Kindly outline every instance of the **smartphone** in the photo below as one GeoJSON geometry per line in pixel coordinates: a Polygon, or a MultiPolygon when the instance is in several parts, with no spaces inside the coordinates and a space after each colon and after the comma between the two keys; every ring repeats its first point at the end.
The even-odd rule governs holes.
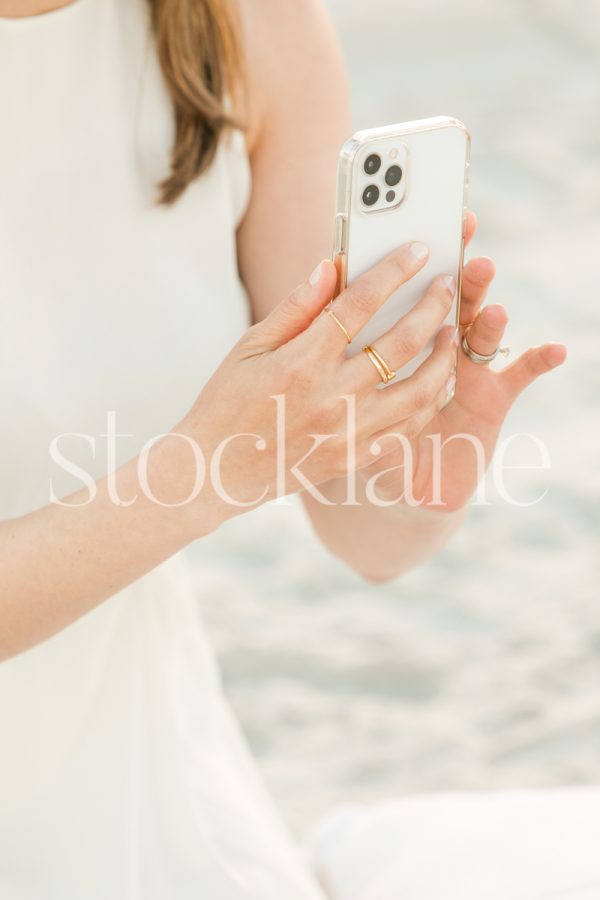
{"type": "MultiPolygon", "coordinates": [[[[356,132],[341,148],[338,167],[334,251],[333,257],[338,276],[336,295],[358,276],[404,242],[420,240],[426,243],[430,251],[429,260],[423,269],[390,297],[347,347],[348,354],[352,356],[368,344],[377,345],[377,339],[413,307],[436,275],[452,274],[458,283],[455,300],[444,324],[458,325],[470,154],[470,136],[465,126],[453,117],[436,117],[356,132]]],[[[431,352],[433,340],[420,354],[397,372],[396,380],[409,376],[431,352]]]]}

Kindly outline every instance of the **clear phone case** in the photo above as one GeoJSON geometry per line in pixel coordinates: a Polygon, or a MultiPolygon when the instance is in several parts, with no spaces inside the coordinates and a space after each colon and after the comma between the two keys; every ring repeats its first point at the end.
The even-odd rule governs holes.
{"type": "MultiPolygon", "coordinates": [[[[419,273],[391,296],[347,347],[351,356],[367,344],[373,343],[418,301],[433,278],[440,274],[453,274],[458,284],[455,302],[446,320],[448,324],[458,324],[470,150],[470,134],[462,123],[450,117],[438,117],[358,132],[343,145],[339,158],[335,230],[334,259],[338,273],[338,291],[405,241],[423,240],[431,250],[428,262],[419,273]]],[[[411,374],[431,351],[431,345],[398,372],[397,379],[411,374]]]]}

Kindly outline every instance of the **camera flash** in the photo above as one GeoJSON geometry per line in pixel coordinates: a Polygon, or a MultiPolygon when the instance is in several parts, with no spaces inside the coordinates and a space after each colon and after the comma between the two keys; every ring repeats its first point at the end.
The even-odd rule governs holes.
{"type": "Polygon", "coordinates": [[[398,152],[397,148],[392,148],[389,152],[389,159],[396,159],[398,156],[398,152]]]}

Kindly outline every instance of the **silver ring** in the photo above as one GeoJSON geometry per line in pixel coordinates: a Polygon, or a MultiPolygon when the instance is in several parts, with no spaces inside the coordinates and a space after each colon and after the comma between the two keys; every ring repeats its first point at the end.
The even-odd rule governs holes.
{"type": "Polygon", "coordinates": [[[510,352],[510,347],[497,347],[493,353],[485,355],[478,353],[472,349],[467,340],[467,332],[465,332],[463,336],[461,345],[464,352],[474,363],[481,364],[485,364],[494,360],[498,354],[506,357],[510,352]]]}

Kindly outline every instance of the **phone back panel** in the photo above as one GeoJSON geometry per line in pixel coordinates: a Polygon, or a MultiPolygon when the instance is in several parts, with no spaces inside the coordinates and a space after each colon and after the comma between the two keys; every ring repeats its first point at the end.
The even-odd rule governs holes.
{"type": "MultiPolygon", "coordinates": [[[[404,242],[419,240],[429,245],[430,257],[424,268],[389,298],[347,347],[350,355],[360,351],[365,344],[374,343],[419,300],[434,277],[441,274],[452,274],[458,283],[457,296],[445,323],[457,324],[463,254],[463,231],[466,208],[466,191],[471,140],[463,124],[453,118],[439,117],[356,133],[342,148],[338,170],[336,228],[334,253],[340,290],[404,242]],[[391,166],[398,166],[403,171],[400,183],[390,188],[385,179],[391,166]],[[380,158],[380,167],[374,175],[365,170],[366,160],[374,155],[380,158]],[[367,187],[380,198],[372,209],[366,207],[363,197],[367,187]],[[396,198],[387,203],[392,191],[396,198]]],[[[430,345],[397,374],[404,378],[415,370],[432,349],[430,345]]]]}

